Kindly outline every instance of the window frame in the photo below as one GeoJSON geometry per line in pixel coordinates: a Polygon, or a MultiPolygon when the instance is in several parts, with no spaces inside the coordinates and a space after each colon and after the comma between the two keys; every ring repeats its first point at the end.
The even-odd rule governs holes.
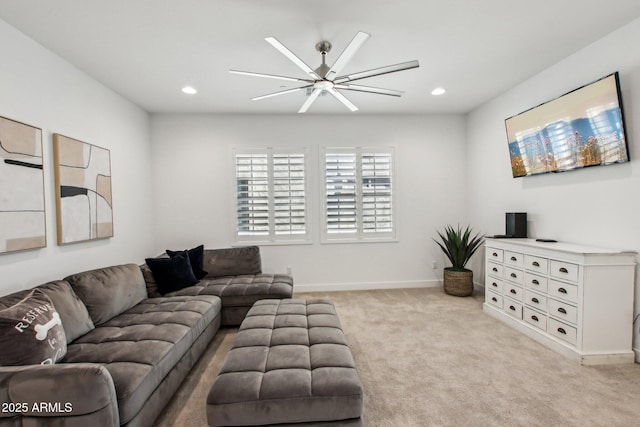
{"type": "Polygon", "coordinates": [[[264,245],[278,245],[307,244],[311,242],[310,206],[309,199],[309,147],[232,147],[232,154],[233,193],[232,214],[234,229],[234,237],[235,245],[257,244],[264,245]],[[239,198],[238,170],[237,155],[246,155],[251,156],[266,155],[267,161],[267,217],[268,229],[265,234],[241,234],[240,225],[239,198]],[[304,231],[298,234],[280,234],[276,231],[275,216],[276,209],[275,204],[276,197],[274,159],[277,155],[286,155],[303,156],[303,184],[304,188],[303,205],[304,231]]]}
{"type": "Polygon", "coordinates": [[[326,146],[321,149],[319,160],[321,209],[320,220],[320,243],[324,244],[343,243],[397,242],[397,222],[396,207],[398,198],[395,174],[395,147],[391,146],[379,147],[340,147],[326,146]],[[355,178],[356,226],[354,232],[329,232],[328,218],[327,159],[327,154],[355,154],[355,178]],[[364,212],[363,155],[385,154],[390,157],[390,195],[391,231],[370,232],[364,231],[363,220],[364,212]]]}

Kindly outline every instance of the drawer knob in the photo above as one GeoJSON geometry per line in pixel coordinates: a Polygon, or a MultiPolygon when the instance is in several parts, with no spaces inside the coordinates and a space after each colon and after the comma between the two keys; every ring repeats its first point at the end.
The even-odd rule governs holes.
{"type": "Polygon", "coordinates": [[[510,289],[510,291],[512,294],[516,294],[517,293],[515,289],[510,289]]]}
{"type": "Polygon", "coordinates": [[[539,302],[540,301],[536,298],[534,296],[531,300],[532,302],[538,304],[539,302]]]}
{"type": "Polygon", "coordinates": [[[517,275],[515,273],[511,273],[510,276],[514,278],[517,278],[517,275]]]}
{"type": "Polygon", "coordinates": [[[512,261],[517,261],[517,258],[513,256],[509,259],[512,261]]]}
{"type": "Polygon", "coordinates": [[[559,267],[559,272],[564,273],[568,273],[568,270],[566,268],[562,267],[560,269],[559,267]]]}
{"type": "Polygon", "coordinates": [[[539,281],[536,279],[534,279],[530,282],[535,285],[539,285],[539,281]]]}
{"type": "Polygon", "coordinates": [[[494,268],[493,266],[492,271],[497,272],[498,270],[495,266],[494,268]]]}
{"type": "Polygon", "coordinates": [[[567,314],[566,310],[564,308],[560,307],[556,310],[559,312],[563,314],[567,314]]]}
{"type": "Polygon", "coordinates": [[[515,311],[516,311],[515,307],[512,305],[509,306],[510,310],[515,311]]]}
{"type": "Polygon", "coordinates": [[[493,252],[492,255],[493,257],[497,257],[499,255],[495,252],[493,252]]]}
{"type": "Polygon", "coordinates": [[[490,298],[493,300],[491,301],[497,302],[497,299],[494,297],[490,298]]]}
{"type": "Polygon", "coordinates": [[[537,322],[539,321],[538,317],[534,315],[533,316],[532,314],[531,319],[537,322]]]}
{"type": "Polygon", "coordinates": [[[560,293],[567,294],[567,290],[561,287],[562,288],[558,288],[558,292],[560,293]]]}
{"type": "Polygon", "coordinates": [[[537,261],[533,261],[532,264],[532,266],[536,267],[540,267],[540,265],[537,261]]]}
{"type": "Polygon", "coordinates": [[[498,286],[496,282],[492,282],[492,286],[496,287],[497,289],[498,286]]]}
{"type": "Polygon", "coordinates": [[[565,330],[563,328],[559,327],[557,330],[558,332],[563,334],[565,335],[567,334],[565,330]]]}

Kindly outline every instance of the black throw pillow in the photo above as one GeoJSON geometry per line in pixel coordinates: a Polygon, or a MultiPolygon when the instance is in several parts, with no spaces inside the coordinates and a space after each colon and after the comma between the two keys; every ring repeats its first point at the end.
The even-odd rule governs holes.
{"type": "MultiPolygon", "coordinates": [[[[204,245],[201,245],[194,248],[187,250],[189,261],[193,270],[195,277],[199,280],[205,277],[209,273],[203,270],[204,252],[204,245]]],[[[166,252],[169,257],[172,257],[176,254],[183,251],[173,251],[167,249],[166,252]]]]}
{"type": "Polygon", "coordinates": [[[163,295],[167,293],[179,290],[197,283],[198,281],[192,270],[187,251],[176,252],[174,256],[170,258],[148,258],[144,260],[149,267],[158,286],[158,291],[163,295]]]}

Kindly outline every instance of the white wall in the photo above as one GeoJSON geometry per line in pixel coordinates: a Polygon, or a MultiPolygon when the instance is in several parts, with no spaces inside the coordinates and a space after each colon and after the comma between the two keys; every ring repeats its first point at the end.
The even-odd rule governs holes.
{"type": "MultiPolygon", "coordinates": [[[[315,115],[153,115],[151,120],[157,251],[195,246],[201,243],[210,248],[227,247],[233,243],[234,210],[232,146],[309,146],[315,153],[322,146],[395,146],[398,242],[358,244],[319,244],[319,220],[320,190],[317,180],[312,180],[310,200],[313,215],[314,243],[310,245],[261,246],[264,272],[285,272],[291,266],[298,290],[317,288],[327,289],[368,287],[417,286],[438,283],[443,263],[442,257],[432,240],[436,229],[450,222],[454,224],[465,220],[465,122],[462,116],[413,116],[315,115]],[[431,269],[432,260],[438,260],[440,268],[435,271],[431,269]]],[[[315,157],[311,163],[311,177],[317,177],[318,163],[315,157]]]]}
{"type": "Polygon", "coordinates": [[[33,286],[76,272],[126,262],[139,262],[150,253],[153,237],[151,223],[152,218],[149,121],[148,114],[102,85],[4,22],[0,20],[0,51],[2,58],[0,69],[0,115],[43,129],[47,248],[0,255],[0,295],[33,286]],[[112,182],[114,210],[114,238],[59,247],[56,242],[55,198],[52,147],[52,133],[58,133],[106,148],[111,151],[112,182]]]}
{"type": "MultiPolygon", "coordinates": [[[[468,173],[469,215],[473,223],[493,234],[504,233],[504,212],[509,211],[524,211],[528,213],[530,237],[542,237],[591,245],[640,251],[640,92],[640,57],[637,53],[637,45],[640,38],[640,18],[528,80],[469,114],[467,123],[468,135],[468,173]],[[621,84],[631,162],[603,167],[597,167],[557,174],[549,174],[515,179],[511,177],[510,163],[504,126],[504,119],[615,71],[620,71],[621,84]]],[[[636,313],[640,312],[640,298],[636,297],[636,313]]],[[[640,286],[636,277],[636,295],[640,295],[640,286]]],[[[636,324],[636,348],[640,341],[636,324]]]]}

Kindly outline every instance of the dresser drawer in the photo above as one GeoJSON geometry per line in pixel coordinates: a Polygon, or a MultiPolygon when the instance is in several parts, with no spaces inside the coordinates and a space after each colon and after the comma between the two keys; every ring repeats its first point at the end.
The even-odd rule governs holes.
{"type": "Polygon", "coordinates": [[[503,250],[489,247],[487,247],[486,250],[486,260],[491,260],[502,263],[503,261],[503,250]]]}
{"type": "Polygon", "coordinates": [[[505,297],[503,300],[503,310],[508,314],[518,319],[522,320],[522,314],[523,306],[521,303],[505,297]]]}
{"type": "Polygon", "coordinates": [[[547,297],[545,296],[529,290],[525,290],[524,300],[525,304],[532,307],[542,311],[547,311],[547,307],[548,305],[547,301],[547,297]]]}
{"type": "Polygon", "coordinates": [[[570,344],[575,346],[577,343],[577,329],[574,327],[564,323],[556,320],[552,318],[548,318],[548,332],[552,335],[570,344]]]}
{"type": "Polygon", "coordinates": [[[546,293],[548,289],[548,278],[527,272],[525,272],[525,287],[531,289],[544,293],[546,293]]]}
{"type": "Polygon", "coordinates": [[[576,282],[578,281],[578,265],[559,261],[550,260],[550,276],[564,280],[576,282]]]}
{"type": "Polygon", "coordinates": [[[549,299],[548,304],[548,311],[549,315],[553,316],[563,321],[569,322],[573,324],[577,324],[578,311],[576,307],[565,302],[559,301],[553,299],[549,299]]]}
{"type": "Polygon", "coordinates": [[[578,299],[577,290],[577,286],[572,284],[561,282],[554,280],[550,280],[549,283],[548,296],[556,297],[569,302],[577,303],[578,299]]]}
{"type": "Polygon", "coordinates": [[[531,309],[525,306],[523,309],[523,319],[528,323],[543,331],[547,331],[547,317],[546,315],[531,309]]]}
{"type": "Polygon", "coordinates": [[[488,262],[487,265],[487,274],[496,277],[500,278],[504,277],[503,274],[503,268],[504,268],[501,264],[497,264],[492,262],[488,262]]]}
{"type": "Polygon", "coordinates": [[[505,251],[504,254],[504,264],[520,268],[523,266],[524,255],[520,253],[505,251]]]}
{"type": "Polygon", "coordinates": [[[543,258],[529,255],[524,255],[524,265],[525,269],[543,274],[548,274],[548,267],[549,261],[547,258],[543,258]]]}
{"type": "Polygon", "coordinates": [[[507,282],[506,281],[503,285],[503,295],[507,296],[513,299],[518,301],[522,301],[524,295],[523,288],[514,284],[507,282]]]}
{"type": "Polygon", "coordinates": [[[499,294],[502,294],[503,286],[503,281],[500,279],[492,277],[487,277],[488,280],[484,287],[488,290],[491,290],[499,294]]]}
{"type": "Polygon", "coordinates": [[[504,278],[509,281],[516,283],[520,285],[523,285],[524,281],[524,274],[522,270],[515,269],[510,267],[504,267],[504,278]]]}
{"type": "Polygon", "coordinates": [[[502,295],[499,294],[494,292],[488,291],[486,291],[485,300],[487,303],[500,309],[504,308],[503,307],[503,299],[502,295]]]}

